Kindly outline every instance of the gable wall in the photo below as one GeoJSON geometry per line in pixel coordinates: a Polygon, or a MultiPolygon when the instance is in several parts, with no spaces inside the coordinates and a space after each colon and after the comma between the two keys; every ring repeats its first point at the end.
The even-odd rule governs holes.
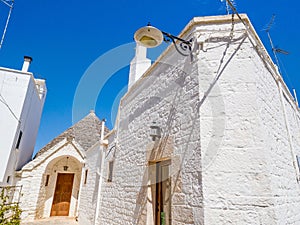
{"type": "Polygon", "coordinates": [[[71,143],[64,145],[65,140],[50,149],[42,155],[36,158],[25,166],[19,175],[17,185],[22,186],[22,196],[20,200],[20,206],[23,211],[22,214],[22,219],[25,221],[48,217],[50,216],[57,175],[60,172],[64,172],[63,167],[64,161],[58,162],[60,158],[70,157],[70,165],[69,172],[74,172],[75,174],[72,194],[70,215],[75,217],[77,210],[77,204],[78,194],[81,177],[81,167],[80,163],[83,163],[83,159],[71,143]],[[46,174],[50,175],[49,185],[45,188],[46,174]]]}

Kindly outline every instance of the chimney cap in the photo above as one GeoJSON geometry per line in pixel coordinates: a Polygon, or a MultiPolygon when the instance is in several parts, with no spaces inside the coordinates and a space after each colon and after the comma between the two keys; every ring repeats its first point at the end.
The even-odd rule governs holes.
{"type": "Polygon", "coordinates": [[[28,56],[24,56],[24,61],[32,62],[33,61],[32,57],[28,56]]]}

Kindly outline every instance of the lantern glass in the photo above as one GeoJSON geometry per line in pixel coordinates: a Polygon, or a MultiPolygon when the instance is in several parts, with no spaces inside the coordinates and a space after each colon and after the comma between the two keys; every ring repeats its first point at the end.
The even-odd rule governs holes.
{"type": "Polygon", "coordinates": [[[150,126],[150,138],[151,136],[154,141],[156,138],[160,138],[161,136],[161,130],[159,126],[157,126],[154,122],[153,125],[150,126]]]}

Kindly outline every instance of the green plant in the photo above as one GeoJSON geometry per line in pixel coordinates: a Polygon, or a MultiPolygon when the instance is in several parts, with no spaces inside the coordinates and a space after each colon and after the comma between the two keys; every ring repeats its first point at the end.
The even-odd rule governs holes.
{"type": "Polygon", "coordinates": [[[1,188],[0,197],[0,224],[3,225],[20,225],[21,218],[20,218],[22,211],[19,206],[19,203],[17,202],[11,202],[9,193],[12,191],[13,187],[0,187],[1,188]]]}

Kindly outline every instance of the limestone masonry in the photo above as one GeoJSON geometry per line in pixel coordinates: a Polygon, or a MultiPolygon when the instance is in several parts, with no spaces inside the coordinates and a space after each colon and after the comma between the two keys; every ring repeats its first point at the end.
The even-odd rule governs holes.
{"type": "MultiPolygon", "coordinates": [[[[23,195],[21,199],[24,222],[66,213],[71,217],[77,217],[79,224],[124,225],[171,225],[266,224],[300,224],[300,193],[298,156],[300,156],[300,118],[299,109],[279,73],[252,26],[247,16],[242,14],[242,21],[236,16],[195,17],[178,36],[187,40],[193,39],[192,57],[179,55],[172,44],[145,72],[145,64],[139,67],[137,58],[132,64],[133,68],[130,73],[130,88],[121,101],[114,129],[109,131],[93,112],[51,142],[40,151],[34,159],[17,172],[18,180],[17,185],[23,185],[23,195]],[[58,177],[67,174],[72,181],[69,202],[63,204],[56,198],[59,192],[58,177]],[[137,74],[140,67],[144,75],[137,74]]],[[[148,62],[144,56],[142,62],[148,62]]]]}

